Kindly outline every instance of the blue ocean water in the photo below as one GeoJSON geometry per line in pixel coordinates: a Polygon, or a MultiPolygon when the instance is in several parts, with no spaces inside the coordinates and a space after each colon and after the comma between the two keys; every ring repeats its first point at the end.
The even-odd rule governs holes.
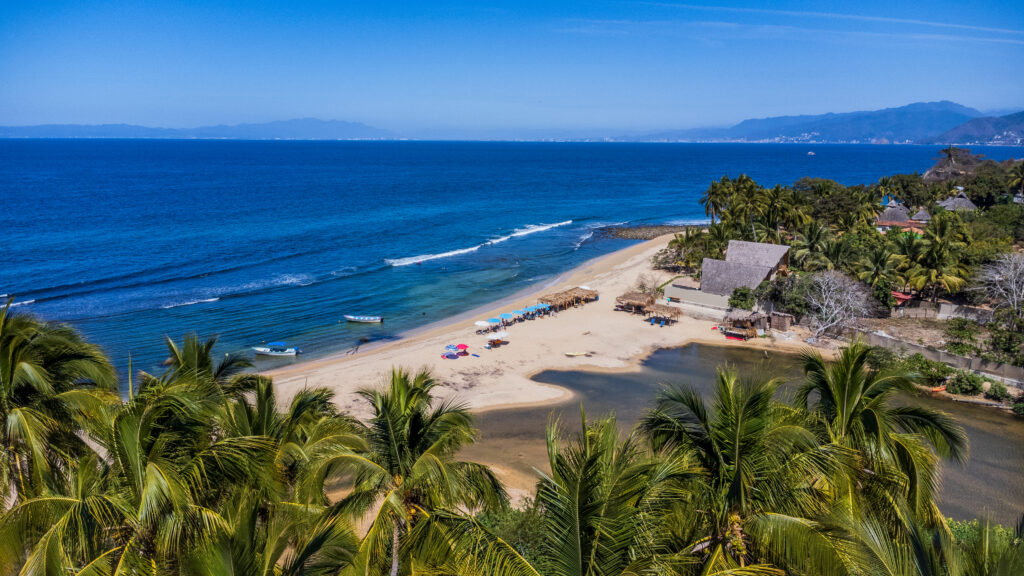
{"type": "MultiPolygon", "coordinates": [[[[130,352],[137,368],[155,369],[164,357],[162,336],[181,337],[186,331],[220,335],[220,351],[239,350],[272,339],[297,343],[311,357],[353,347],[360,339],[381,339],[467,310],[547,280],[584,261],[627,245],[628,241],[603,238],[594,230],[615,223],[705,221],[698,199],[712,179],[746,173],[765,185],[790,183],[803,176],[829,177],[845,184],[870,183],[889,173],[924,171],[934,163],[939,147],[847,145],[745,145],[445,142],[302,142],[114,140],[0,140],[0,294],[15,295],[22,310],[74,325],[105,348],[123,370],[130,352]],[[383,325],[356,325],[340,322],[343,314],[384,315],[383,325]]],[[[1020,148],[974,149],[996,160],[1020,154],[1020,148]]]]}

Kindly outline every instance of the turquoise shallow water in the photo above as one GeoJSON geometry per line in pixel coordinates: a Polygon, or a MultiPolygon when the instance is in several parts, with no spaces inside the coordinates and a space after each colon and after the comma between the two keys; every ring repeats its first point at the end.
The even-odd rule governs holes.
{"type": "MultiPolygon", "coordinates": [[[[0,140],[0,294],[14,294],[25,309],[48,319],[70,322],[105,347],[123,370],[130,352],[138,368],[155,369],[163,357],[161,337],[193,331],[221,336],[220,352],[247,348],[263,341],[284,340],[300,345],[310,358],[351,347],[361,339],[379,340],[473,308],[554,277],[584,261],[629,244],[593,233],[600,227],[616,223],[704,221],[698,200],[712,179],[746,173],[766,185],[790,183],[803,176],[829,177],[846,184],[869,183],[888,173],[923,171],[933,163],[938,147],[896,146],[813,146],[816,156],[808,156],[809,146],[647,144],[423,142],[285,142],[118,140],[0,140]],[[343,314],[384,315],[384,325],[355,325],[339,322],[343,314]]],[[[1018,148],[976,149],[998,160],[1019,153],[1018,148]]]]}

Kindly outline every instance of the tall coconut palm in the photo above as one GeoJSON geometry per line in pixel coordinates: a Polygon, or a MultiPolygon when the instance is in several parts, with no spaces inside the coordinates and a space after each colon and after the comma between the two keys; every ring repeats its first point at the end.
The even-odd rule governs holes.
{"type": "Polygon", "coordinates": [[[827,266],[825,257],[823,253],[828,242],[831,237],[831,233],[828,228],[815,222],[811,222],[800,229],[792,244],[794,262],[809,271],[822,269],[827,266]]]}
{"type": "Polygon", "coordinates": [[[689,547],[710,556],[726,558],[742,567],[755,562],[767,562],[820,574],[843,574],[851,561],[842,544],[825,527],[813,519],[829,511],[832,492],[844,485],[852,464],[852,453],[843,447],[821,444],[793,410],[771,400],[780,381],[741,381],[734,370],[719,370],[710,410],[695,389],[675,386],[660,393],[655,409],[644,418],[640,426],[656,450],[673,450],[697,463],[702,479],[694,485],[688,524],[702,527],[689,547]]]}
{"type": "Polygon", "coordinates": [[[714,224],[717,218],[719,220],[729,204],[732,193],[732,181],[727,177],[724,176],[720,181],[713,181],[700,200],[701,203],[704,207],[706,215],[711,218],[711,223],[714,224]]]}
{"type": "MultiPolygon", "coordinates": [[[[621,438],[615,418],[611,417],[588,423],[581,410],[581,429],[566,446],[562,442],[562,430],[557,421],[550,423],[546,432],[550,474],[543,474],[536,493],[542,511],[544,542],[540,564],[541,571],[552,576],[580,576],[592,574],[686,573],[685,567],[694,572],[701,568],[700,558],[684,548],[675,549],[669,522],[675,510],[673,503],[680,495],[684,483],[696,476],[689,463],[677,458],[659,459],[645,450],[634,433],[621,438]]],[[[715,573],[723,563],[711,562],[706,573],[715,573]]]]}
{"type": "Polygon", "coordinates": [[[946,212],[936,215],[925,230],[921,245],[921,251],[914,265],[908,272],[908,282],[916,289],[923,292],[930,292],[933,301],[937,299],[940,289],[950,293],[958,292],[965,284],[968,271],[959,258],[959,254],[965,247],[969,239],[966,233],[962,228],[957,215],[946,212]]]}
{"type": "Polygon", "coordinates": [[[97,439],[107,457],[102,461],[86,459],[71,469],[70,481],[24,501],[12,510],[4,527],[19,549],[26,551],[23,574],[41,576],[59,573],[94,574],[178,574],[192,553],[213,543],[227,528],[226,519],[217,511],[225,498],[241,488],[264,490],[271,484],[273,444],[263,437],[219,437],[213,424],[219,389],[206,378],[191,379],[196,375],[180,373],[176,380],[138,395],[118,409],[105,434],[97,439]]]}
{"type": "Polygon", "coordinates": [[[218,336],[213,336],[202,342],[195,332],[184,335],[183,344],[180,348],[169,336],[165,337],[165,344],[169,355],[164,364],[170,372],[189,371],[207,374],[219,383],[224,384],[247,368],[253,367],[251,361],[242,353],[226,353],[222,359],[214,360],[212,351],[218,340],[218,336]]]}
{"type": "Polygon", "coordinates": [[[43,492],[53,467],[63,468],[92,451],[84,441],[86,429],[98,424],[104,406],[116,402],[116,383],[114,369],[98,347],[85,341],[72,328],[42,322],[28,315],[11,312],[13,299],[9,299],[0,311],[0,423],[0,494],[18,500],[43,492]]]}
{"type": "Polygon", "coordinates": [[[887,289],[895,283],[900,283],[899,270],[900,256],[890,251],[887,246],[880,245],[874,247],[861,257],[855,267],[859,280],[872,287],[881,286],[887,289]]]}
{"type": "Polygon", "coordinates": [[[1010,169],[1008,185],[1012,188],[1016,188],[1018,194],[1024,195],[1024,161],[1019,161],[1010,169]]]}
{"type": "Polygon", "coordinates": [[[968,446],[964,430],[951,416],[943,412],[920,406],[897,404],[893,399],[898,392],[915,392],[913,375],[902,371],[877,371],[869,366],[870,347],[861,342],[856,342],[842,350],[839,357],[829,365],[816,350],[805,352],[802,357],[805,377],[798,390],[796,403],[823,423],[830,442],[855,450],[864,458],[863,468],[877,472],[874,477],[881,477],[884,469],[895,469],[901,473],[904,480],[900,482],[905,491],[901,496],[911,505],[911,509],[933,522],[941,519],[932,500],[932,491],[937,482],[937,472],[930,449],[940,456],[958,461],[966,460],[968,446]]]}
{"type": "Polygon", "coordinates": [[[362,432],[366,442],[366,450],[358,450],[342,445],[326,446],[314,457],[306,482],[307,501],[318,504],[328,501],[322,491],[325,479],[335,475],[352,479],[351,491],[335,505],[336,510],[360,517],[368,513],[371,521],[357,556],[357,566],[369,573],[389,573],[394,576],[432,565],[487,560],[529,573],[533,569],[506,544],[489,538],[465,511],[480,509],[494,509],[505,505],[507,497],[501,484],[487,466],[456,459],[458,451],[476,438],[471,415],[463,405],[450,401],[435,401],[431,392],[438,384],[427,370],[413,375],[401,369],[394,369],[386,390],[363,390],[359,393],[370,405],[372,416],[362,432]],[[487,549],[465,555],[467,538],[487,549]]]}

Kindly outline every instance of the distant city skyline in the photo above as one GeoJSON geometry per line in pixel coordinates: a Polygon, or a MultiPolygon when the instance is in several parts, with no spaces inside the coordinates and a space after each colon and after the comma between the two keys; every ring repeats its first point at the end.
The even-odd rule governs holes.
{"type": "Polygon", "coordinates": [[[312,117],[364,123],[410,137],[521,138],[610,135],[733,124],[747,118],[879,109],[921,101],[949,100],[984,111],[1024,109],[1024,83],[1013,67],[1024,60],[1024,13],[1015,2],[960,3],[944,0],[931,3],[866,1],[850,6],[803,2],[774,2],[770,10],[755,2],[697,4],[666,2],[436,2],[422,4],[319,2],[211,2],[39,2],[0,5],[0,125],[121,123],[176,128],[312,117]]]}

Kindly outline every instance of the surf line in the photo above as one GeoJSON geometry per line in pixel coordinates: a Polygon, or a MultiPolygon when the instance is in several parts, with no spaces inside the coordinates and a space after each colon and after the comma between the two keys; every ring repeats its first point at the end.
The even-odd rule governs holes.
{"type": "Polygon", "coordinates": [[[567,225],[572,224],[573,220],[566,220],[566,221],[550,224],[529,225],[522,228],[517,228],[510,234],[489,240],[472,247],[434,254],[429,254],[397,259],[386,259],[385,262],[390,265],[396,267],[403,266],[470,253],[478,250],[483,247],[504,242],[510,239],[540,232],[567,225]]]}

